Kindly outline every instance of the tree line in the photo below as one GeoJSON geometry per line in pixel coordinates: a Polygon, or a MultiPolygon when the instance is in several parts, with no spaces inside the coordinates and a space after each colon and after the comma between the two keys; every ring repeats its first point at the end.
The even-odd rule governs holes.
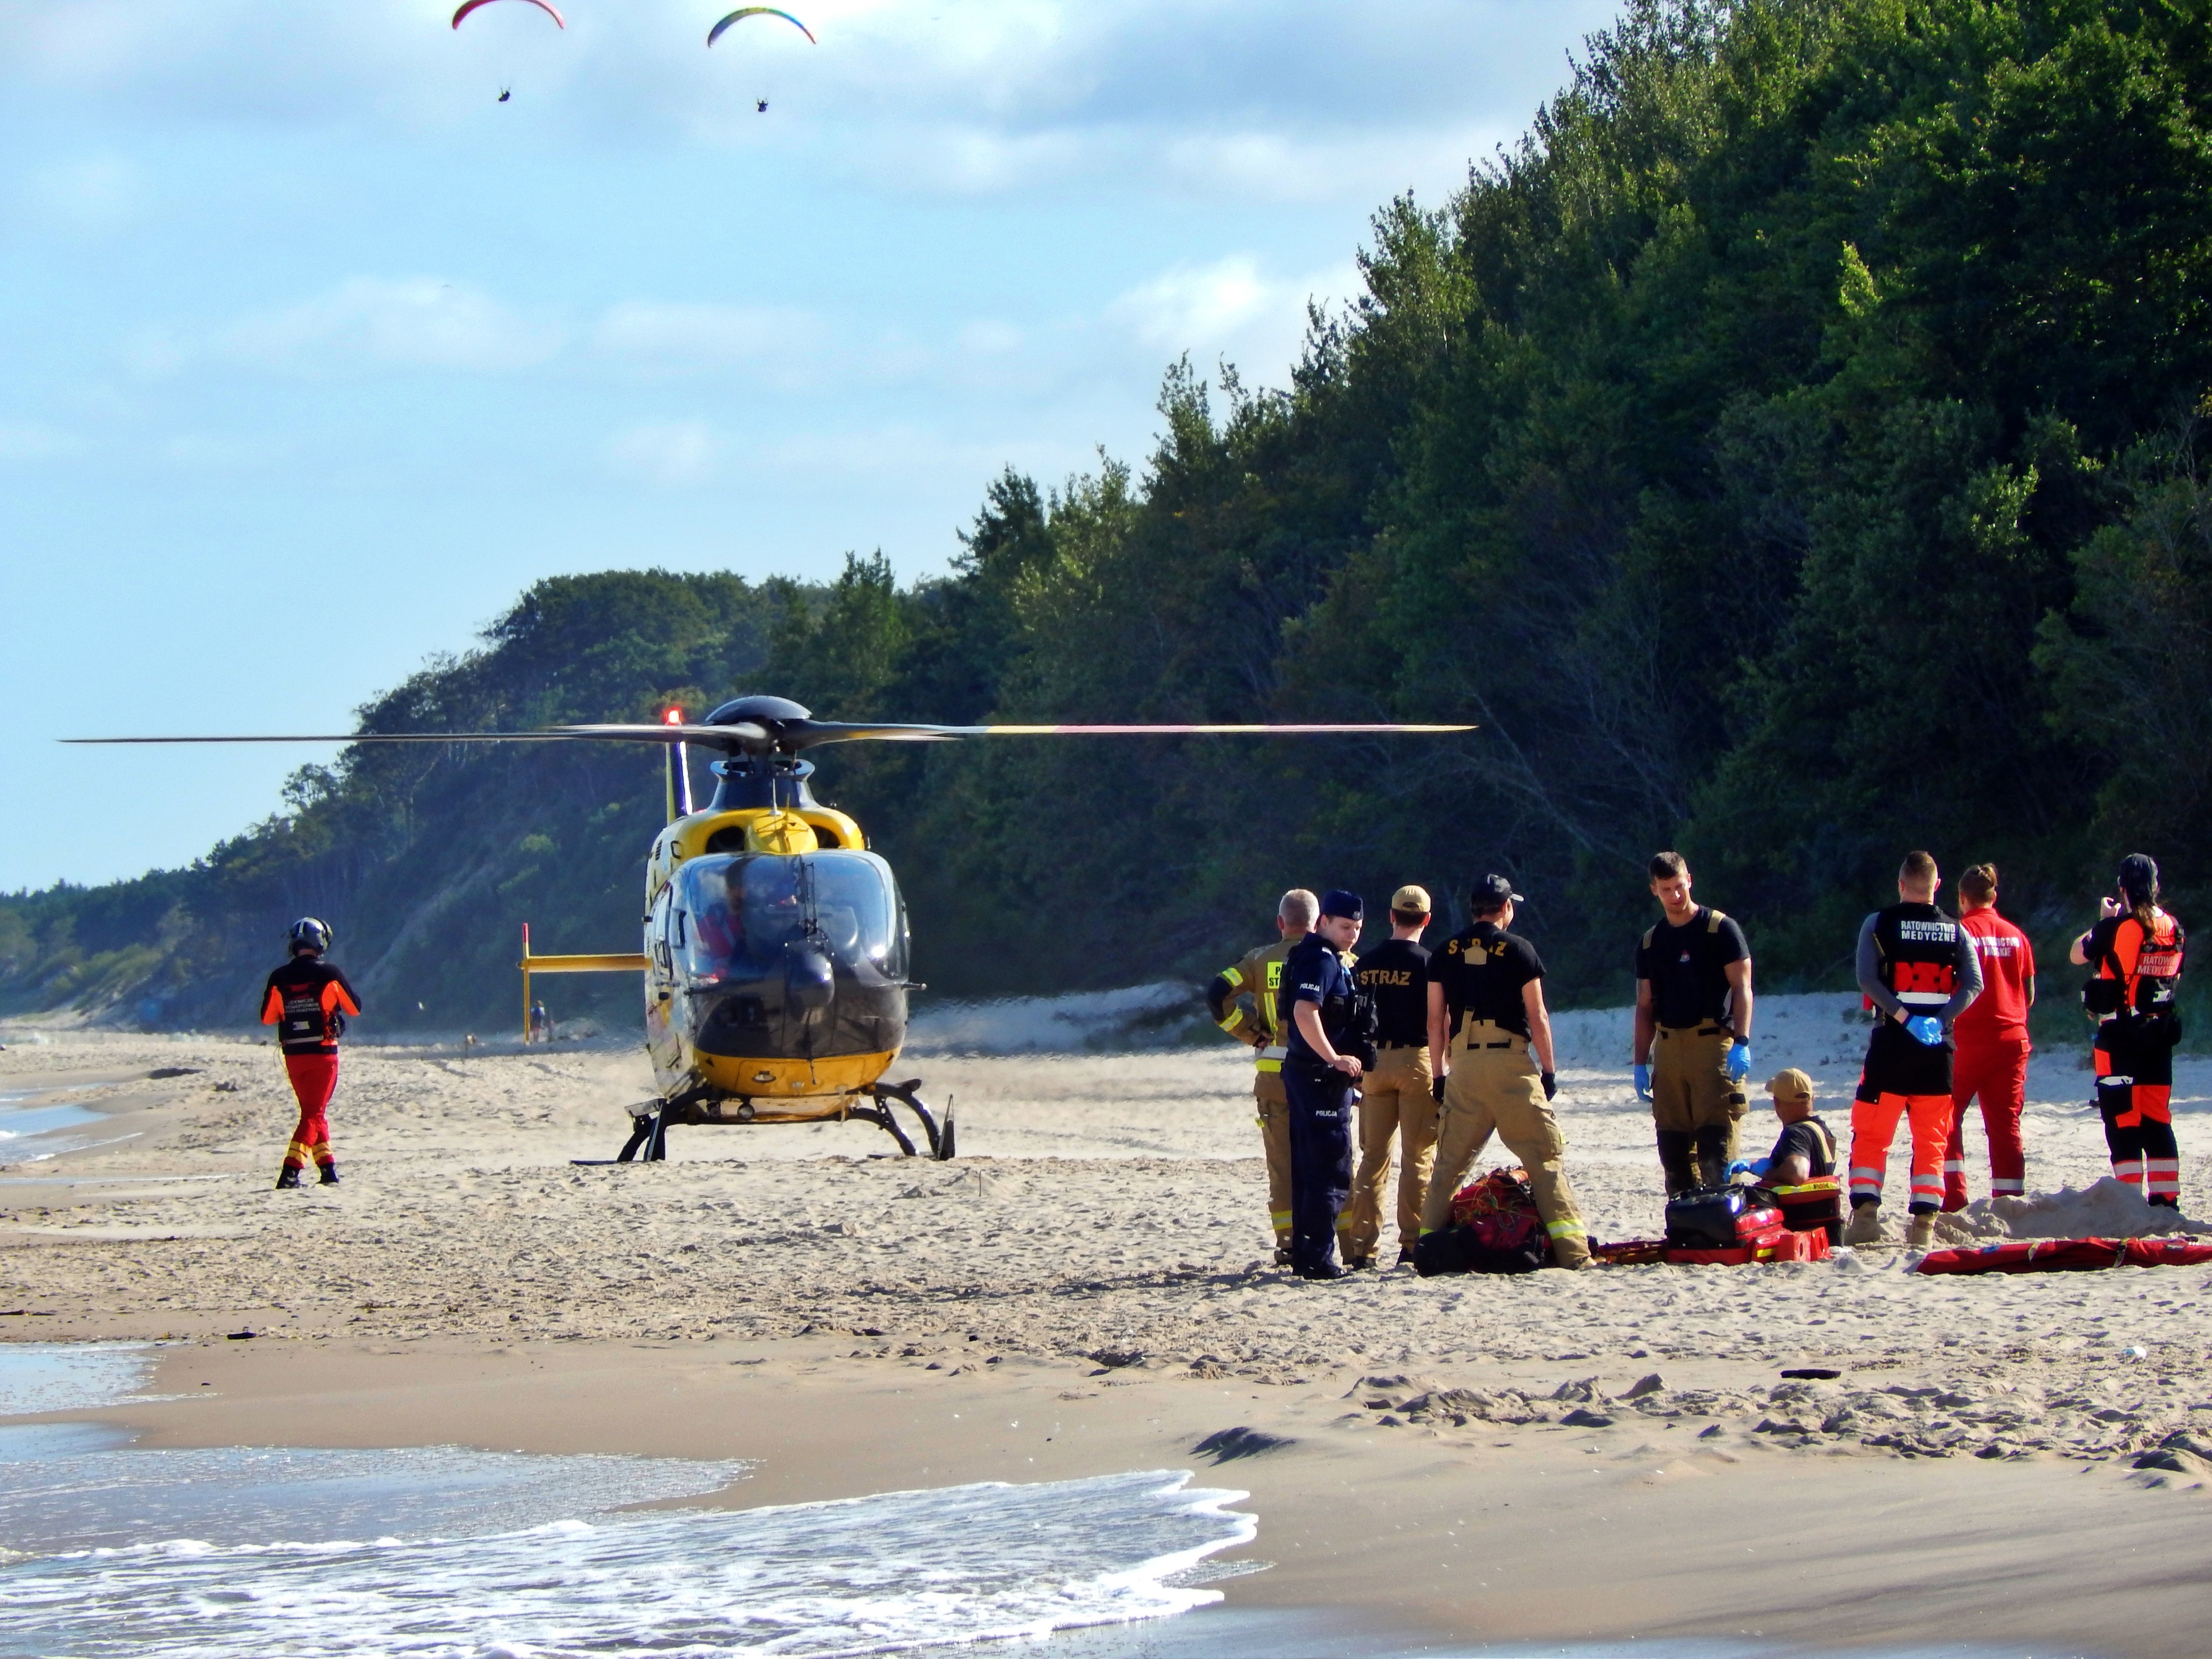
{"type": "MultiPolygon", "coordinates": [[[[2211,380],[2212,22],[2201,8],[2069,0],[1639,0],[1580,54],[1568,85],[1445,203],[1394,199],[1375,215],[1357,303],[1316,314],[1287,386],[1251,387],[1229,365],[1169,368],[1153,453],[1047,486],[1011,471],[991,482],[947,574],[903,585],[879,555],[822,584],[633,571],[542,581],[466,657],[436,663],[361,713],[364,732],[635,718],[766,690],[850,720],[1473,720],[1464,739],[1020,742],[819,750],[821,791],[866,823],[909,892],[921,977],[956,994],[1058,991],[1212,971],[1265,932],[1275,895],[1290,884],[1461,893],[1485,869],[1511,875],[1565,999],[1625,995],[1650,851],[1680,846],[1708,898],[1744,920],[1769,986],[1847,984],[1853,931],[1910,847],[2002,867],[2007,909],[2045,944],[2085,921],[2118,853],[2157,855],[2185,921],[2205,893],[2212,774],[2212,503],[2198,465],[2211,380]]],[[[534,921],[541,950],[620,948],[637,922],[641,854],[660,816],[656,757],[567,745],[519,750],[360,747],[294,777],[282,811],[181,872],[0,898],[0,1006],[107,1002],[161,1024],[234,1019],[290,914],[332,912],[373,1000],[441,1028],[503,1017],[517,923],[534,921]]]]}

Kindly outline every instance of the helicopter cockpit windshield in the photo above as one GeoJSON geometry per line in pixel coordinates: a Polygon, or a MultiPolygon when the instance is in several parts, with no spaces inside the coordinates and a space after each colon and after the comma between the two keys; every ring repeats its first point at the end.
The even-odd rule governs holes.
{"type": "Polygon", "coordinates": [[[838,972],[874,982],[905,981],[908,930],[889,865],[872,853],[833,850],[797,856],[756,854],[702,856],[682,867],[677,877],[669,942],[685,962],[688,977],[700,983],[744,981],[780,974],[791,948],[811,944],[828,956],[838,972]]]}

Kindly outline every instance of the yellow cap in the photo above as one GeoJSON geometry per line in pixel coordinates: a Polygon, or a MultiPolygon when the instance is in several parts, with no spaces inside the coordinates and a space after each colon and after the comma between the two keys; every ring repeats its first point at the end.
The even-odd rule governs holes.
{"type": "Polygon", "coordinates": [[[1789,1068],[1778,1073],[1767,1085],[1769,1091],[1778,1100],[1799,1099],[1809,1102],[1814,1098],[1814,1085],[1809,1075],[1801,1069],[1789,1068]]]}
{"type": "Polygon", "coordinates": [[[1407,884],[1398,889],[1392,896],[1389,907],[1393,910],[1426,915],[1431,914],[1433,908],[1430,896],[1425,889],[1416,884],[1407,884]]]}

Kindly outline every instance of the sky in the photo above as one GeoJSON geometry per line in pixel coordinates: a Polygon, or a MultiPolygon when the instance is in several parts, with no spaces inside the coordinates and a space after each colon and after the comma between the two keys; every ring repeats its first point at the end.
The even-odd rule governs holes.
{"type": "Polygon", "coordinates": [[[459,653],[537,579],[637,566],[819,577],[878,549],[908,580],[942,569],[993,477],[1010,464],[1048,483],[1151,450],[1161,373],[1179,354],[1281,385],[1297,356],[1308,302],[1352,297],[1370,214],[1398,191],[1440,204],[1476,161],[1515,140],[1614,7],[1586,0],[799,0],[817,45],[777,18],[748,18],[707,49],[715,0],[559,0],[565,29],[528,0],[493,0],[453,29],[436,0],[0,0],[0,890],[104,881],[185,862],[276,810],[283,778],[331,749],[70,749],[63,736],[349,730],[356,708],[441,653],[459,653]]]}

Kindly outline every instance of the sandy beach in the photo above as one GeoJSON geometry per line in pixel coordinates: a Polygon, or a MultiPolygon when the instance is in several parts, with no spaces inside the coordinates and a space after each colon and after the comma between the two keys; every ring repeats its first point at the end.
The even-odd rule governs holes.
{"type": "MultiPolygon", "coordinates": [[[[949,1164],[902,1159],[866,1125],[672,1132],[665,1164],[605,1166],[648,1082],[641,1056],[613,1049],[353,1048],[331,1117],[343,1186],[269,1190],[293,1112],[274,1051],[249,1041],[8,1031],[0,1085],[17,1109],[76,1108],[76,1122],[0,1148],[0,1339],[164,1339],[155,1400],[89,1413],[136,1428],[146,1445],[462,1446],[752,1460],[720,1504],[780,1504],[981,1480],[1046,1480],[1159,1468],[1249,1492],[1263,1570],[1225,1580],[1225,1609],[1322,1610],[1380,1645],[1703,1636],[1802,1650],[1975,1642],[2007,1653],[2201,1654],[2212,1430],[2212,1316],[2203,1268],[1962,1279],[1908,1275],[1897,1250],[1763,1269],[1646,1267],[1425,1281],[1406,1270],[1309,1286],[1267,1265],[1264,1187],[1240,1051],[918,1056],[902,1070],[957,1107],[962,1156],[949,1164]],[[1781,1378],[1807,1365],[1840,1371],[1832,1382],[1781,1378]]],[[[1660,1212],[1648,1116],[1628,1090],[1623,1014],[1562,1017],[1562,1102],[1571,1173],[1598,1237],[1654,1235],[1660,1212]]],[[[2032,1194],[2081,1193],[2106,1170],[2081,1054],[2038,1056],[2027,1118],[2032,1194]]],[[[1762,999],[1760,1066],[1805,1066],[1840,1129],[1862,1040],[1850,998],[1762,999]]],[[[2185,1207],[2203,1209],[2212,1173],[2212,1065],[2187,1060],[2176,1085],[2185,1207]]],[[[1962,1237],[2108,1230],[2129,1218],[2098,1195],[1947,1225],[1962,1237]]],[[[1975,1191],[1987,1190],[1978,1125],[1967,1143],[1975,1191]]]]}

